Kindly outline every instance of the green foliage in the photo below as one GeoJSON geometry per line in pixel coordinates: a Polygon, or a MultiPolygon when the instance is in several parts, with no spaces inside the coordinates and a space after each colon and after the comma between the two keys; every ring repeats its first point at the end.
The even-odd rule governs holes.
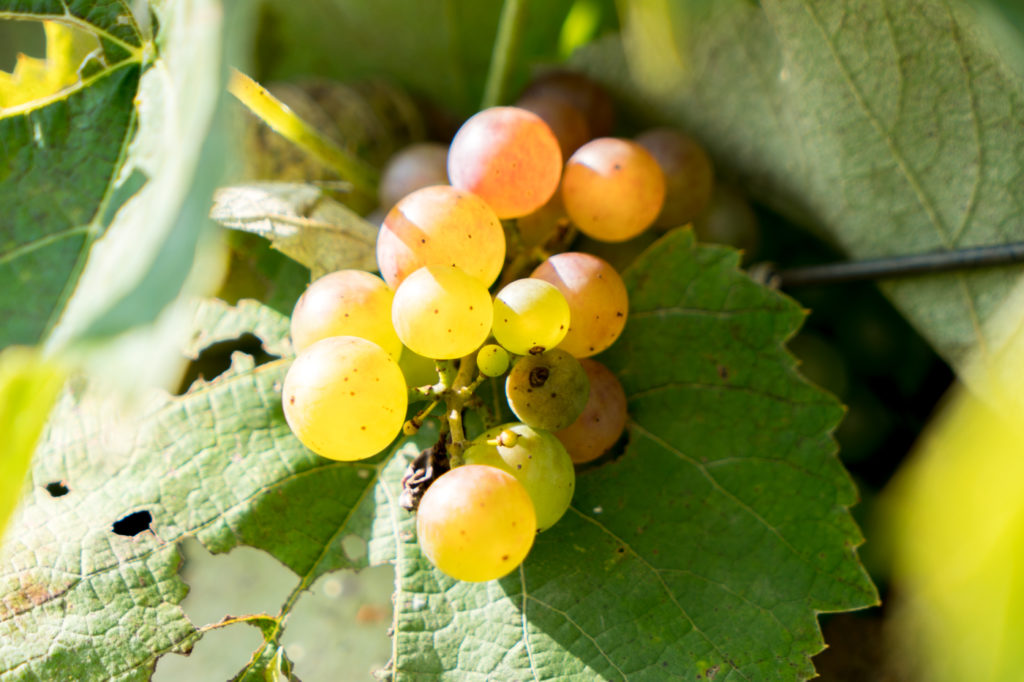
{"type": "MultiPolygon", "coordinates": [[[[36,343],[52,353],[93,352],[112,376],[138,384],[130,402],[93,380],[75,379],[58,398],[0,552],[0,679],[148,679],[161,655],[188,652],[206,631],[183,614],[178,542],[193,537],[215,554],[244,544],[267,552],[295,573],[295,586],[276,612],[236,617],[259,628],[264,640],[236,679],[295,679],[281,637],[300,595],[325,573],[393,563],[395,574],[393,679],[807,679],[815,673],[809,657],[823,649],[818,614],[873,606],[879,599],[855,552],[862,538],[849,513],[857,492],[836,456],[832,433],[843,414],[837,400],[802,379],[784,346],[806,314],[793,301],[748,279],[731,249],[695,245],[690,231],[674,230],[645,252],[625,274],[631,309],[625,333],[600,359],[619,375],[629,399],[629,438],[615,458],[580,473],[572,506],[513,575],[486,584],[459,583],[436,571],[418,550],[414,517],[398,506],[401,479],[410,458],[437,438],[430,426],[370,461],[324,461],[301,446],[284,423],[279,390],[291,355],[285,299],[297,289],[293,270],[272,302],[186,299],[218,279],[222,251],[208,240],[208,212],[229,148],[224,122],[226,70],[251,30],[249,15],[213,0],[156,3],[133,14],[125,2],[0,1],[0,19],[61,21],[99,38],[104,57],[67,90],[0,113],[0,202],[10,210],[0,238],[2,344],[36,343]],[[236,352],[227,371],[177,396],[138,387],[176,362],[248,334],[259,338],[269,363],[236,352]]],[[[990,35],[991,25],[957,1],[644,2],[619,2],[624,30],[577,51],[573,61],[613,87],[637,121],[679,123],[709,145],[720,171],[792,219],[810,225],[856,258],[1011,241],[1020,212],[1023,73],[990,35]]],[[[501,3],[314,0],[301,6],[272,0],[263,5],[255,74],[264,81],[308,72],[348,79],[382,76],[463,116],[478,107],[501,3]]],[[[237,186],[215,206],[222,223],[274,237],[278,246],[314,269],[370,265],[369,223],[309,186],[237,186]],[[328,255],[312,233],[343,249],[328,255]]],[[[898,306],[966,376],[972,349],[995,352],[1009,335],[995,312],[1017,293],[1019,269],[927,277],[885,287],[898,306]]],[[[4,366],[28,381],[0,380],[0,422],[27,434],[0,455],[0,480],[17,483],[57,380],[49,365],[4,354],[4,366]]],[[[513,92],[539,64],[559,58],[559,35],[567,12],[610,16],[610,1],[532,3],[510,77],[513,92]]],[[[260,276],[275,278],[264,255],[250,258],[260,276]]]]}

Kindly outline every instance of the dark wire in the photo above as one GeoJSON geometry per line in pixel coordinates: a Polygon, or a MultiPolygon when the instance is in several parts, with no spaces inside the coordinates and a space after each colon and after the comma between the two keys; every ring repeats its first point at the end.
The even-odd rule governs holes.
{"type": "Polygon", "coordinates": [[[1017,264],[1024,262],[1024,241],[1005,244],[970,248],[958,250],[874,259],[854,262],[845,262],[793,268],[772,273],[772,278],[781,288],[871,280],[891,279],[923,274],[956,271],[976,268],[1017,264]]]}

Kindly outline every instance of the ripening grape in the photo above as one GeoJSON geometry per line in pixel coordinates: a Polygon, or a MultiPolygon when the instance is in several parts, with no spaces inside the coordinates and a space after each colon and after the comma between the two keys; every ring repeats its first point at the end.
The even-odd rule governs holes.
{"type": "Polygon", "coordinates": [[[556,432],[555,436],[562,442],[574,463],[581,464],[597,459],[616,443],[625,428],[627,416],[627,399],[622,386],[615,374],[599,362],[589,358],[579,360],[588,377],[590,389],[587,403],[581,415],[569,426],[556,432]]]}
{"type": "Polygon", "coordinates": [[[545,204],[557,189],[562,171],[562,157],[558,141],[546,123],[534,113],[515,107],[493,107],[479,112],[466,121],[456,134],[449,149],[448,172],[452,185],[475,194],[488,203],[500,219],[512,218],[528,214],[545,204]]]}
{"type": "Polygon", "coordinates": [[[490,466],[466,464],[444,473],[428,487],[419,504],[416,522],[418,543],[424,554],[439,570],[458,580],[480,582],[503,577],[520,565],[531,549],[537,529],[535,510],[530,496],[522,484],[506,471],[490,466]]]}
{"type": "Polygon", "coordinates": [[[569,507],[575,487],[575,474],[573,462],[562,443],[550,432],[519,423],[512,423],[490,429],[474,440],[464,454],[466,464],[477,464],[493,466],[507,471],[523,484],[533,501],[538,531],[546,530],[555,524],[569,507]],[[507,432],[516,434],[511,445],[497,444],[498,436],[507,432]]]}
{"type": "Polygon", "coordinates": [[[434,359],[455,359],[476,351],[489,336],[493,315],[493,307],[489,292],[484,284],[457,268],[449,266],[429,266],[417,270],[406,278],[395,292],[392,308],[392,323],[402,343],[417,354],[434,359]]]}
{"type": "Polygon", "coordinates": [[[477,367],[483,375],[491,377],[496,377],[500,376],[506,372],[509,366],[510,360],[508,352],[500,346],[495,344],[489,344],[483,346],[479,351],[476,359],[477,363],[477,367]]]}
{"type": "Polygon", "coordinates": [[[300,353],[314,342],[332,336],[357,336],[378,343],[395,361],[399,359],[402,345],[391,324],[391,308],[393,292],[379,277],[361,270],[341,270],[322,276],[309,286],[296,303],[291,320],[291,335],[296,351],[300,353]]]}
{"type": "Polygon", "coordinates": [[[384,280],[394,289],[411,273],[423,266],[442,265],[457,267],[478,280],[486,287],[493,283],[504,265],[505,251],[505,237],[500,221],[488,205],[477,196],[450,186],[440,185],[420,189],[404,197],[388,212],[378,235],[376,247],[378,267],[384,280]]]}
{"type": "Polygon", "coordinates": [[[494,318],[492,331],[497,342],[511,353],[518,355],[541,352],[557,346],[567,334],[570,324],[570,309],[563,294],[551,283],[535,278],[525,278],[514,281],[503,287],[494,300],[494,318]]]}
{"type": "Polygon", "coordinates": [[[594,355],[608,348],[618,337],[624,328],[628,312],[628,294],[621,277],[607,262],[595,256],[580,252],[566,252],[552,256],[534,270],[530,277],[542,279],[556,286],[566,298],[571,312],[571,320],[569,332],[558,347],[579,358],[594,355]]]}
{"type": "Polygon", "coordinates": [[[612,242],[624,241],[641,233],[653,223],[661,210],[665,196],[665,184],[664,175],[658,163],[648,151],[635,142],[617,138],[597,138],[580,147],[566,163],[561,187],[562,197],[568,215],[581,231],[596,239],[612,242]]]}
{"type": "Polygon", "coordinates": [[[521,97],[546,96],[563,98],[584,114],[591,136],[598,137],[609,135],[612,131],[614,123],[614,104],[608,92],[601,86],[583,74],[562,70],[554,70],[541,75],[532,81],[523,92],[521,97]]]}
{"type": "Polygon", "coordinates": [[[370,457],[385,448],[399,432],[404,421],[407,405],[407,387],[402,373],[394,359],[378,345],[368,340],[352,336],[333,336],[315,342],[298,356],[288,371],[283,384],[282,399],[285,417],[292,431],[304,445],[317,454],[334,460],[349,461],[370,457]]]}
{"type": "Polygon", "coordinates": [[[659,164],[665,177],[666,195],[663,207],[654,224],[662,228],[672,228],[690,223],[704,211],[711,199],[714,182],[714,174],[710,159],[701,145],[690,136],[672,128],[655,128],[637,136],[635,141],[649,151],[659,164]]]}
{"type": "Polygon", "coordinates": [[[557,348],[540,354],[524,356],[515,363],[506,380],[506,395],[509,406],[520,421],[536,428],[554,431],[567,427],[581,414],[587,402],[589,390],[587,376],[579,361],[567,352],[557,348]]]}
{"type": "Polygon", "coordinates": [[[420,142],[408,146],[400,150],[389,159],[381,174],[378,190],[379,203],[385,210],[389,209],[402,198],[416,190],[433,185],[449,185],[447,174],[447,147],[441,143],[431,142],[420,142]]]}
{"type": "Polygon", "coordinates": [[[537,94],[526,96],[516,102],[516,106],[535,113],[547,124],[558,141],[563,160],[568,159],[575,150],[592,138],[585,115],[567,99],[556,95],[537,94]]]}
{"type": "Polygon", "coordinates": [[[742,250],[745,262],[757,250],[760,239],[757,218],[748,201],[738,189],[720,183],[715,185],[710,202],[705,211],[693,221],[694,232],[699,240],[707,242],[727,244],[742,250]]]}

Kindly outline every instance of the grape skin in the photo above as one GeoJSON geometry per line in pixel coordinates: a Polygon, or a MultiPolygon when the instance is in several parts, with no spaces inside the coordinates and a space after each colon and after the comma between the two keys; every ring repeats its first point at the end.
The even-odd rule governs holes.
{"type": "Polygon", "coordinates": [[[581,73],[563,70],[554,70],[543,74],[534,79],[522,93],[521,98],[540,96],[560,97],[569,102],[585,116],[591,136],[598,137],[609,135],[614,127],[614,104],[608,92],[600,85],[581,73]]]}
{"type": "Polygon", "coordinates": [[[558,141],[563,160],[568,159],[575,150],[591,139],[589,126],[583,113],[566,98],[550,94],[538,94],[524,97],[516,102],[516,106],[535,113],[546,122],[558,141]]]}
{"type": "Polygon", "coordinates": [[[625,327],[629,307],[627,290],[620,275],[606,261],[590,254],[579,252],[566,252],[552,256],[534,270],[530,276],[550,282],[562,292],[570,306],[571,320],[569,332],[558,347],[579,358],[592,356],[608,348],[619,336],[625,327]]]}
{"type": "Polygon", "coordinates": [[[500,376],[506,372],[509,366],[510,359],[507,351],[499,345],[489,344],[482,347],[477,354],[477,366],[479,370],[483,375],[491,377],[496,377],[500,376]]]}
{"type": "Polygon", "coordinates": [[[544,205],[557,190],[562,170],[562,157],[558,141],[546,123],[534,113],[515,107],[493,107],[479,112],[466,121],[456,134],[449,149],[448,172],[452,185],[475,194],[490,205],[500,219],[513,218],[529,214],[544,205]]]}
{"type": "Polygon", "coordinates": [[[397,364],[386,351],[373,342],[355,336],[334,336],[317,341],[299,355],[289,369],[283,382],[282,399],[285,418],[292,431],[307,448],[324,457],[342,461],[352,461],[370,457],[385,448],[399,432],[405,419],[408,396],[404,378],[397,364]]]}
{"type": "Polygon", "coordinates": [[[627,417],[627,399],[623,388],[616,375],[599,362],[589,358],[579,360],[588,377],[590,388],[587,404],[578,418],[569,426],[554,434],[565,447],[574,463],[581,464],[597,459],[616,443],[625,428],[627,417]]]}
{"type": "Polygon", "coordinates": [[[397,152],[391,157],[382,171],[378,189],[378,202],[385,210],[389,209],[405,196],[417,190],[428,186],[449,184],[447,174],[447,147],[441,143],[431,142],[423,142],[410,145],[397,152]]]}
{"type": "Polygon", "coordinates": [[[503,577],[522,563],[532,547],[537,528],[534,506],[525,487],[508,472],[490,466],[467,464],[444,473],[426,491],[418,507],[416,522],[419,546],[431,563],[450,577],[468,582],[481,582],[503,577]]]}
{"type": "Polygon", "coordinates": [[[710,159],[701,145],[692,137],[672,128],[657,128],[645,132],[635,138],[636,142],[649,151],[659,164],[664,174],[666,186],[666,197],[663,207],[654,224],[661,228],[672,228],[692,222],[706,209],[711,199],[714,182],[714,173],[710,159]]]}
{"type": "Polygon", "coordinates": [[[561,188],[564,205],[569,216],[582,232],[596,239],[612,242],[624,241],[636,236],[652,225],[661,211],[666,192],[664,175],[658,163],[648,151],[635,142],[617,138],[598,138],[587,143],[578,149],[566,163],[561,188]]]}
{"type": "Polygon", "coordinates": [[[526,278],[511,282],[498,293],[494,301],[494,318],[492,330],[496,341],[511,353],[518,355],[540,352],[556,346],[563,340],[570,326],[570,309],[562,293],[551,283],[536,278],[526,278]]]}
{"type": "Polygon", "coordinates": [[[562,443],[550,432],[519,423],[510,423],[490,429],[474,440],[470,447],[463,453],[466,464],[479,464],[497,467],[508,472],[523,484],[530,496],[535,509],[538,531],[544,531],[552,526],[563,516],[571,501],[575,487],[575,474],[573,462],[562,443]],[[509,446],[487,443],[495,440],[501,433],[510,431],[516,435],[514,444],[509,446]]]}
{"type": "Polygon", "coordinates": [[[449,266],[430,266],[421,268],[405,279],[395,292],[392,308],[392,324],[403,344],[417,354],[434,359],[453,359],[462,357],[477,350],[489,336],[493,315],[493,305],[487,288],[476,279],[457,268],[449,266]]]}
{"type": "Polygon", "coordinates": [[[447,265],[457,267],[478,280],[486,287],[495,281],[504,265],[505,253],[505,236],[500,222],[494,212],[483,200],[468,192],[448,186],[439,185],[420,189],[402,198],[387,214],[377,238],[376,251],[378,266],[382,277],[393,289],[397,289],[404,279],[421,267],[431,265],[447,265]]]}
{"type": "Polygon", "coordinates": [[[562,349],[553,349],[544,353],[524,356],[517,361],[506,379],[506,395],[509,406],[519,420],[533,427],[553,431],[569,426],[583,410],[587,402],[589,387],[586,374],[578,360],[562,349]]]}
{"type": "Polygon", "coordinates": [[[403,347],[391,324],[391,309],[393,293],[386,283],[371,273],[359,270],[341,270],[322,276],[311,284],[298,300],[293,310],[290,326],[292,341],[297,352],[301,352],[318,340],[332,336],[357,336],[375,342],[387,351],[390,356],[397,361],[403,347]]]}

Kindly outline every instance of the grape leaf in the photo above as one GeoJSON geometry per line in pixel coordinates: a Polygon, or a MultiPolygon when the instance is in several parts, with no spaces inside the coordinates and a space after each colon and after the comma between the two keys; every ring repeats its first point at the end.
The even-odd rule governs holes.
{"type": "MultiPolygon", "coordinates": [[[[686,2],[652,8],[646,3],[624,4],[625,60],[620,45],[608,41],[578,62],[650,116],[687,127],[709,146],[721,171],[735,176],[760,199],[792,218],[816,228],[856,259],[1004,243],[1021,239],[1021,156],[1024,151],[1024,78],[976,15],[961,1],[897,0],[893,2],[806,0],[795,2],[732,0],[718,3],[686,2]],[[642,31],[652,23],[664,28],[655,42],[642,31]]],[[[972,383],[978,378],[968,364],[975,349],[987,361],[1014,330],[995,314],[1002,302],[1021,295],[1020,267],[915,278],[887,283],[881,288],[936,349],[972,383]]]]}
{"type": "Polygon", "coordinates": [[[834,399],[800,378],[782,344],[799,326],[803,313],[792,301],[759,287],[738,271],[738,253],[724,248],[696,247],[689,232],[677,232],[663,239],[626,273],[632,307],[624,335],[602,359],[620,376],[628,395],[631,418],[629,447],[620,459],[579,476],[571,510],[555,527],[539,536],[532,553],[519,571],[495,583],[467,584],[448,579],[431,568],[415,544],[413,520],[396,506],[399,463],[389,466],[378,494],[372,560],[396,562],[397,579],[394,668],[395,679],[711,679],[806,679],[814,674],[809,658],[824,647],[815,618],[821,612],[861,608],[877,603],[877,596],[854,551],[862,537],[847,511],[857,494],[837,458],[830,432],[843,414],[834,399]]]}
{"type": "MultiPolygon", "coordinates": [[[[842,412],[834,400],[800,379],[781,344],[798,326],[803,314],[790,300],[754,284],[738,271],[735,251],[694,245],[690,233],[674,233],[659,242],[628,274],[633,314],[622,339],[604,359],[619,373],[630,396],[631,442],[622,458],[579,476],[573,508],[557,526],[541,536],[523,568],[502,581],[469,585],[449,580],[429,566],[415,545],[413,517],[398,506],[399,481],[410,457],[437,436],[430,428],[395,451],[358,463],[331,462],[310,454],[289,432],[278,401],[287,358],[255,367],[249,355],[237,354],[230,370],[176,398],[159,392],[124,417],[124,404],[82,388],[63,396],[33,465],[29,489],[0,555],[0,680],[53,676],[60,669],[111,679],[142,679],[163,653],[187,651],[203,632],[177,606],[184,594],[174,542],[193,536],[216,553],[244,544],[265,550],[297,573],[296,588],[264,631],[266,640],[238,676],[251,679],[277,665],[281,632],[298,596],[325,572],[393,561],[398,575],[393,670],[397,678],[662,679],[711,673],[724,680],[811,676],[809,657],[823,647],[815,618],[819,612],[863,607],[877,602],[873,588],[855,557],[860,536],[848,513],[856,493],[837,460],[829,433],[842,412]],[[368,540],[368,552],[345,549],[352,535],[368,540]],[[63,480],[70,492],[54,498],[46,485],[63,480]]],[[[258,334],[269,353],[288,354],[287,318],[250,300],[235,307],[209,300],[198,306],[186,355],[246,331],[258,334]]]]}
{"type": "Polygon", "coordinates": [[[258,234],[267,238],[283,253],[310,268],[313,280],[329,272],[344,269],[376,270],[375,244],[378,228],[313,185],[267,182],[219,188],[215,194],[211,217],[224,226],[258,234]]]}

